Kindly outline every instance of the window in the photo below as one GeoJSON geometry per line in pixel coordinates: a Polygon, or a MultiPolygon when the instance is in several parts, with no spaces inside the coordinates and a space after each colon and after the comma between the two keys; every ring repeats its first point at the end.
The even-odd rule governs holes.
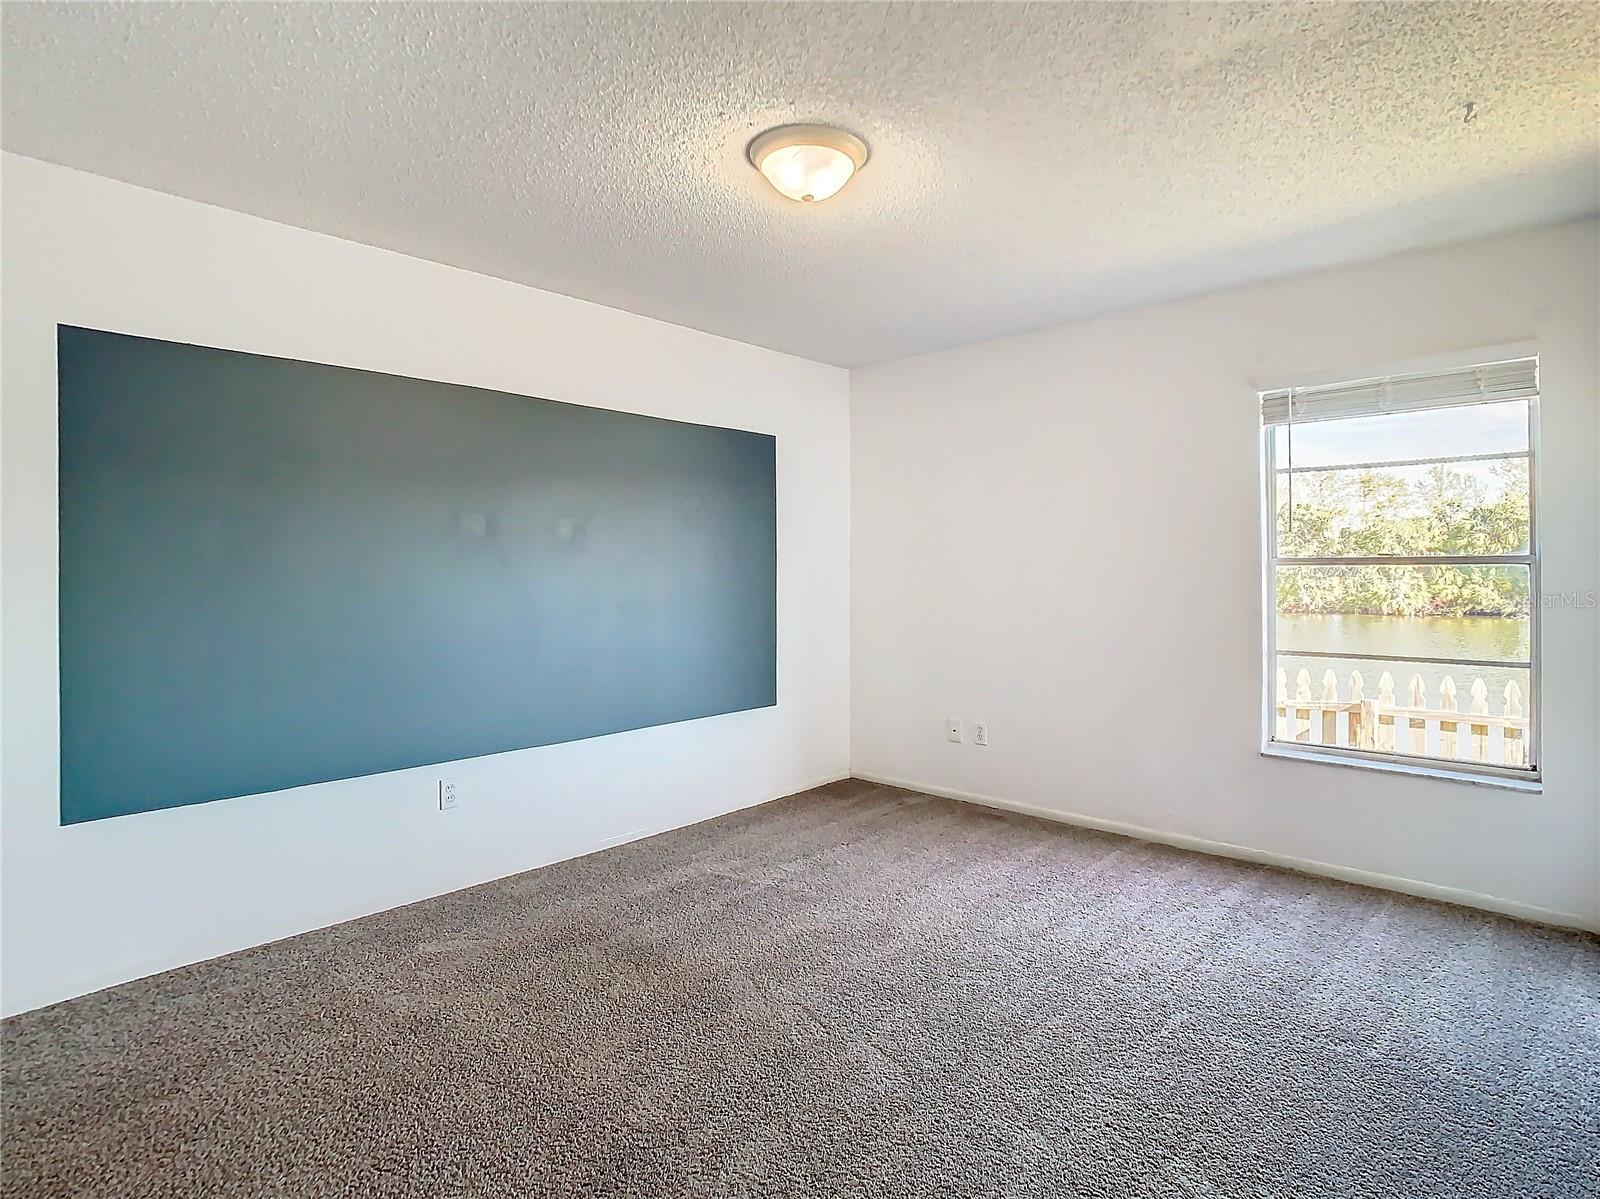
{"type": "Polygon", "coordinates": [[[1304,753],[1532,781],[1538,778],[1539,567],[1536,530],[1537,360],[1525,358],[1463,368],[1261,393],[1266,597],[1265,740],[1268,752],[1304,753]]]}

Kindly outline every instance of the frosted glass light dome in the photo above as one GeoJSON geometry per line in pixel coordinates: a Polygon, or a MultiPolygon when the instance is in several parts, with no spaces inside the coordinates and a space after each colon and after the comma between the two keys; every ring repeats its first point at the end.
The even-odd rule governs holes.
{"type": "Polygon", "coordinates": [[[867,148],[859,138],[842,130],[820,125],[789,125],[770,130],[756,138],[749,146],[749,159],[780,194],[798,202],[810,203],[828,199],[842,189],[867,160],[867,148]]]}

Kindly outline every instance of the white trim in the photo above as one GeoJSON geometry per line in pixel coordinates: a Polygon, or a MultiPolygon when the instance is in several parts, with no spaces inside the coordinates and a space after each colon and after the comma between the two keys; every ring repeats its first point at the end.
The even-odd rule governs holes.
{"type": "Polygon", "coordinates": [[[1544,925],[1600,933],[1600,920],[1467,890],[1258,849],[980,794],[855,770],[852,776],[861,780],[1040,818],[1053,822],[1102,831],[1216,856],[1278,867],[1292,871],[1486,911],[1544,925]]]}
{"type": "Polygon", "coordinates": [[[1543,790],[1542,776],[1537,772],[1508,767],[1496,768],[1489,764],[1452,763],[1445,759],[1426,759],[1385,751],[1360,751],[1345,747],[1331,747],[1310,743],[1293,743],[1272,739],[1261,747],[1261,757],[1303,761],[1485,786],[1539,795],[1543,790]]]}
{"type": "Polygon", "coordinates": [[[622,845],[741,812],[851,778],[850,772],[830,773],[817,779],[794,786],[787,785],[767,798],[660,826],[646,826],[598,840],[588,849],[561,859],[554,860],[528,869],[541,869],[545,866],[607,850],[622,845]]]}
{"type": "MultiPolygon", "coordinates": [[[[1316,743],[1319,754],[1279,754],[1276,748],[1296,743],[1277,740],[1276,658],[1296,655],[1296,651],[1278,649],[1276,575],[1281,567],[1396,565],[1425,567],[1476,564],[1524,566],[1529,573],[1529,681],[1523,749],[1532,771],[1510,776],[1536,784],[1518,790],[1542,791],[1542,655],[1542,588],[1539,490],[1541,472],[1539,402],[1541,367],[1537,343],[1526,342],[1519,345],[1484,348],[1483,355],[1513,353],[1532,364],[1533,390],[1527,397],[1528,543],[1526,554],[1469,555],[1310,557],[1279,556],[1277,479],[1282,472],[1292,482],[1299,469],[1290,464],[1280,471],[1277,462],[1277,425],[1262,423],[1260,464],[1262,560],[1262,754],[1337,765],[1349,763],[1365,767],[1381,761],[1417,762],[1416,756],[1316,743]]],[[[1425,773],[1446,781],[1480,782],[1485,778],[1505,777],[1509,772],[1491,766],[1462,763],[1439,770],[1400,769],[1397,773],[1425,773]]],[[[1461,354],[1433,356],[1425,369],[1460,370],[1461,354]]],[[[1291,419],[1297,385],[1287,388],[1289,396],[1291,419]]],[[[1451,663],[1471,666],[1473,661],[1461,659],[1451,663]]]]}
{"type": "Polygon", "coordinates": [[[1531,458],[1531,450],[1517,451],[1506,451],[1439,457],[1340,463],[1333,464],[1276,468],[1278,474],[1326,473],[1353,470],[1394,469],[1430,465],[1444,465],[1465,462],[1504,461],[1531,458]]]}
{"type": "Polygon", "coordinates": [[[1437,374],[1388,376],[1308,389],[1277,389],[1260,394],[1262,424],[1281,426],[1415,413],[1530,399],[1537,391],[1537,358],[1507,363],[1493,363],[1437,374]]]}
{"type": "Polygon", "coordinates": [[[1296,648],[1275,650],[1276,655],[1306,658],[1319,658],[1331,660],[1380,661],[1407,663],[1453,665],[1478,667],[1482,668],[1531,669],[1532,660],[1508,660],[1448,658],[1420,655],[1404,655],[1369,653],[1356,655],[1348,651],[1309,650],[1296,648]]]}
{"type": "Polygon", "coordinates": [[[371,900],[341,906],[329,919],[284,935],[196,959],[170,955],[112,964],[80,975],[69,983],[23,993],[19,1004],[3,1013],[5,1018],[71,1000],[162,973],[228,957],[253,949],[401,908],[427,902],[460,891],[481,886],[616,847],[620,845],[727,816],[852,777],[847,771],[830,773],[815,780],[796,785],[786,785],[766,797],[694,817],[663,827],[634,830],[625,834],[601,839],[586,849],[561,857],[537,862],[502,875],[462,881],[457,884],[399,903],[371,900]]]}
{"type": "MultiPolygon", "coordinates": [[[[1527,426],[1528,464],[1528,531],[1530,622],[1529,630],[1530,688],[1527,710],[1529,722],[1526,753],[1535,771],[1543,772],[1542,735],[1543,726],[1542,643],[1543,607],[1541,485],[1542,467],[1540,396],[1537,392],[1528,402],[1527,426]]],[[[1536,358],[1537,378],[1542,381],[1542,362],[1536,358]]]]}
{"type": "Polygon", "coordinates": [[[1357,366],[1329,367],[1309,371],[1287,372],[1274,376],[1271,385],[1259,383],[1253,389],[1258,393],[1287,389],[1298,389],[1335,385],[1356,379],[1448,371],[1467,365],[1538,357],[1540,348],[1537,339],[1519,341],[1439,353],[1373,364],[1369,362],[1357,366]]]}
{"type": "Polygon", "coordinates": [[[1494,555],[1351,555],[1329,556],[1278,556],[1273,559],[1274,567],[1334,567],[1338,568],[1368,566],[1446,566],[1479,565],[1532,566],[1536,556],[1530,552],[1494,555]]]}
{"type": "Polygon", "coordinates": [[[1276,686],[1275,675],[1277,652],[1276,560],[1278,551],[1277,524],[1277,439],[1275,428],[1261,427],[1258,432],[1261,448],[1259,459],[1261,502],[1258,522],[1261,539],[1259,566],[1261,573],[1261,658],[1260,662],[1261,700],[1261,744],[1270,742],[1276,731],[1276,686]]]}

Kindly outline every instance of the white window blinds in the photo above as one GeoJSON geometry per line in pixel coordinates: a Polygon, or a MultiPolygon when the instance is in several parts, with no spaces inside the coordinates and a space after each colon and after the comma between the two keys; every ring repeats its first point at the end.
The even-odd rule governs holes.
{"type": "Polygon", "coordinates": [[[1266,426],[1289,424],[1294,424],[1531,398],[1537,396],[1537,358],[1524,358],[1445,371],[1381,377],[1316,387],[1278,389],[1261,393],[1262,424],[1266,426]]]}

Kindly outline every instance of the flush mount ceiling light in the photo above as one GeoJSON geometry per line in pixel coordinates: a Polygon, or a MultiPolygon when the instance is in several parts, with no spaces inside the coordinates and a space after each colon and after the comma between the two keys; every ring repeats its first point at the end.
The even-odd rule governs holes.
{"type": "Polygon", "coordinates": [[[808,203],[824,200],[836,194],[867,161],[867,147],[861,139],[840,129],[819,125],[797,124],[773,128],[753,139],[748,150],[749,159],[778,192],[793,200],[808,203]]]}

